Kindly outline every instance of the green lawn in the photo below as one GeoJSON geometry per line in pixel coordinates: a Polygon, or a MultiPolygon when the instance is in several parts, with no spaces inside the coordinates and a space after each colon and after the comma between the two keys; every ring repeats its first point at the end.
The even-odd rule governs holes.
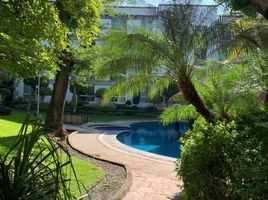
{"type": "MultiPolygon", "coordinates": [[[[24,120],[26,115],[26,111],[13,111],[11,115],[5,116],[0,116],[0,154],[3,154],[9,150],[17,136],[18,133],[24,120]]],[[[88,188],[93,185],[105,176],[104,172],[99,168],[83,160],[77,159],[79,158],[72,157],[72,159],[79,181],[85,185],[87,189],[88,188]]],[[[121,115],[113,115],[89,114],[89,121],[100,122],[108,122],[118,120],[129,120],[150,119],[157,119],[152,117],[121,115]]],[[[76,188],[75,182],[72,182],[73,185],[72,188],[73,193],[77,196],[79,196],[79,192],[77,186],[76,188]]]]}
{"type": "MultiPolygon", "coordinates": [[[[24,112],[16,111],[11,114],[7,116],[0,116],[0,154],[4,154],[12,145],[20,128],[22,123],[23,123],[26,113],[24,112]]],[[[72,159],[78,178],[79,182],[83,183],[86,187],[87,188],[94,185],[95,184],[101,179],[104,177],[104,173],[100,168],[85,161],[74,157],[72,157],[72,159]]],[[[72,192],[77,196],[79,196],[79,192],[77,186],[76,188],[75,182],[72,182],[73,186],[72,187],[72,192]]]]}
{"type": "Polygon", "coordinates": [[[0,137],[6,137],[15,136],[17,135],[19,130],[20,130],[21,125],[24,120],[26,114],[24,113],[26,112],[15,111],[11,114],[6,116],[0,116],[0,127],[1,125],[0,132],[0,137]]]}

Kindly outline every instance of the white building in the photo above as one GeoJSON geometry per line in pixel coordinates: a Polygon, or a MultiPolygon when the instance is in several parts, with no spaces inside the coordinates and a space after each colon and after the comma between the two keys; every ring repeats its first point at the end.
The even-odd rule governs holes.
{"type": "MultiPolygon", "coordinates": [[[[142,1],[137,4],[133,5],[124,3],[116,3],[111,5],[118,13],[122,13],[122,15],[112,16],[105,14],[102,15],[102,21],[103,33],[107,32],[111,28],[125,28],[129,32],[133,31],[134,28],[142,26],[144,28],[150,31],[153,31],[161,27],[160,11],[171,5],[171,3],[161,4],[157,7],[149,4],[147,4],[142,1]]],[[[101,88],[109,88],[112,82],[103,82],[93,81],[89,84],[94,84],[94,93],[81,95],[82,99],[89,103],[98,103],[99,99],[94,96],[95,92],[101,88]]],[[[17,81],[16,86],[14,94],[14,98],[21,97],[27,97],[31,89],[28,85],[24,84],[23,81],[17,81]]],[[[217,11],[217,5],[195,5],[197,12],[202,12],[209,9],[211,10],[210,17],[211,19],[215,20],[218,18],[217,11]]],[[[152,103],[145,102],[147,98],[145,93],[141,93],[139,106],[145,106],[152,105],[152,103]]],[[[116,103],[124,104],[128,100],[132,101],[132,97],[125,96],[121,98],[117,99],[116,103]]],[[[66,96],[66,101],[71,101],[72,95],[69,87],[66,96]]],[[[44,101],[49,103],[50,99],[50,96],[45,96],[44,101]]],[[[53,80],[49,85],[50,88],[53,88],[53,80]]],[[[95,43],[98,44],[98,42],[95,43]]]]}

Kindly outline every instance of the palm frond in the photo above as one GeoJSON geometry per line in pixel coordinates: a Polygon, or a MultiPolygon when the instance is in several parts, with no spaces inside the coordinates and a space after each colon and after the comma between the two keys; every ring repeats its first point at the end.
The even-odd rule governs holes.
{"type": "Polygon", "coordinates": [[[75,178],[76,176],[72,165],[70,156],[66,150],[59,144],[55,144],[49,136],[44,134],[41,126],[37,126],[33,127],[32,132],[28,133],[29,116],[27,118],[20,131],[17,140],[8,152],[4,155],[0,157],[0,199],[26,199],[24,200],[31,199],[31,200],[38,199],[73,199],[74,197],[71,193],[69,182],[71,177],[66,171],[69,166],[75,178]],[[67,153],[67,158],[63,158],[62,152],[67,153]]]}
{"type": "Polygon", "coordinates": [[[169,124],[182,120],[194,119],[198,117],[199,115],[196,110],[194,106],[190,104],[191,105],[174,105],[170,107],[166,108],[160,116],[160,119],[163,124],[169,124]]]}
{"type": "Polygon", "coordinates": [[[132,96],[136,96],[140,94],[142,92],[146,91],[148,94],[149,99],[151,99],[160,94],[162,94],[165,89],[167,89],[170,84],[170,80],[169,77],[165,76],[154,76],[156,75],[149,73],[151,74],[136,74],[129,76],[126,75],[116,80],[112,86],[108,89],[104,95],[103,100],[103,104],[107,104],[112,97],[132,96]]]}

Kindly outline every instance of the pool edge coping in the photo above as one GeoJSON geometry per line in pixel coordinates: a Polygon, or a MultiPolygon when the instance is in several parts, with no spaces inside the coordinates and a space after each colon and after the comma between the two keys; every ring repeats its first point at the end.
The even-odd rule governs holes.
{"type": "MultiPolygon", "coordinates": [[[[152,161],[170,165],[175,166],[176,164],[176,158],[172,158],[167,156],[160,155],[136,149],[128,146],[122,143],[115,137],[121,133],[125,131],[119,131],[112,134],[110,134],[104,131],[98,131],[98,130],[94,128],[95,130],[99,132],[98,140],[104,145],[116,151],[141,158],[152,161]],[[112,141],[108,140],[108,142],[103,138],[106,136],[112,136],[108,139],[112,139],[112,141]],[[117,146],[113,146],[113,142],[116,143],[117,146]],[[120,147],[119,149],[118,147],[119,145],[120,147]]],[[[126,127],[130,127],[130,125],[134,123],[147,122],[160,122],[157,120],[148,120],[143,121],[125,121],[126,123],[121,122],[122,124],[120,126],[124,125],[126,127]]],[[[109,125],[113,125],[113,123],[109,123],[109,125]]]]}

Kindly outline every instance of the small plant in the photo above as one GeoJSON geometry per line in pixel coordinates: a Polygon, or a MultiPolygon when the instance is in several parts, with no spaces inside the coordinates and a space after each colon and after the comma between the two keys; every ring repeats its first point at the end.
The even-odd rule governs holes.
{"type": "Polygon", "coordinates": [[[104,95],[107,90],[108,89],[102,88],[98,89],[95,93],[95,97],[100,98],[101,103],[102,102],[104,95]]]}
{"type": "Polygon", "coordinates": [[[26,200],[53,199],[74,199],[70,191],[70,182],[72,178],[76,179],[76,175],[69,155],[65,149],[60,145],[54,142],[48,135],[44,135],[43,132],[42,127],[38,125],[33,126],[31,133],[28,134],[29,118],[28,116],[19,133],[17,140],[11,149],[4,155],[0,155],[0,200],[17,200],[22,199],[26,200]],[[71,177],[70,172],[72,172],[73,177],[71,177]],[[67,154],[67,157],[63,156],[67,154]]]}
{"type": "Polygon", "coordinates": [[[0,115],[8,115],[11,111],[11,109],[6,107],[6,98],[11,95],[11,91],[8,89],[4,88],[0,88],[0,105],[1,103],[0,108],[0,115]]]}
{"type": "Polygon", "coordinates": [[[41,87],[40,88],[40,95],[43,96],[47,96],[45,95],[50,96],[52,95],[52,89],[48,87],[43,87],[45,86],[41,87]]]}
{"type": "Polygon", "coordinates": [[[164,99],[161,95],[157,95],[151,99],[148,98],[147,101],[153,103],[153,107],[157,107],[155,106],[158,105],[162,103],[164,99]]]}
{"type": "Polygon", "coordinates": [[[24,104],[28,102],[22,97],[20,96],[16,98],[13,102],[13,104],[17,105],[20,104],[24,104]]]}
{"type": "Polygon", "coordinates": [[[128,100],[124,103],[128,106],[132,105],[131,101],[129,100],[128,100]]]}
{"type": "Polygon", "coordinates": [[[140,94],[137,95],[132,98],[132,100],[133,104],[138,105],[140,101],[140,94]]]}

